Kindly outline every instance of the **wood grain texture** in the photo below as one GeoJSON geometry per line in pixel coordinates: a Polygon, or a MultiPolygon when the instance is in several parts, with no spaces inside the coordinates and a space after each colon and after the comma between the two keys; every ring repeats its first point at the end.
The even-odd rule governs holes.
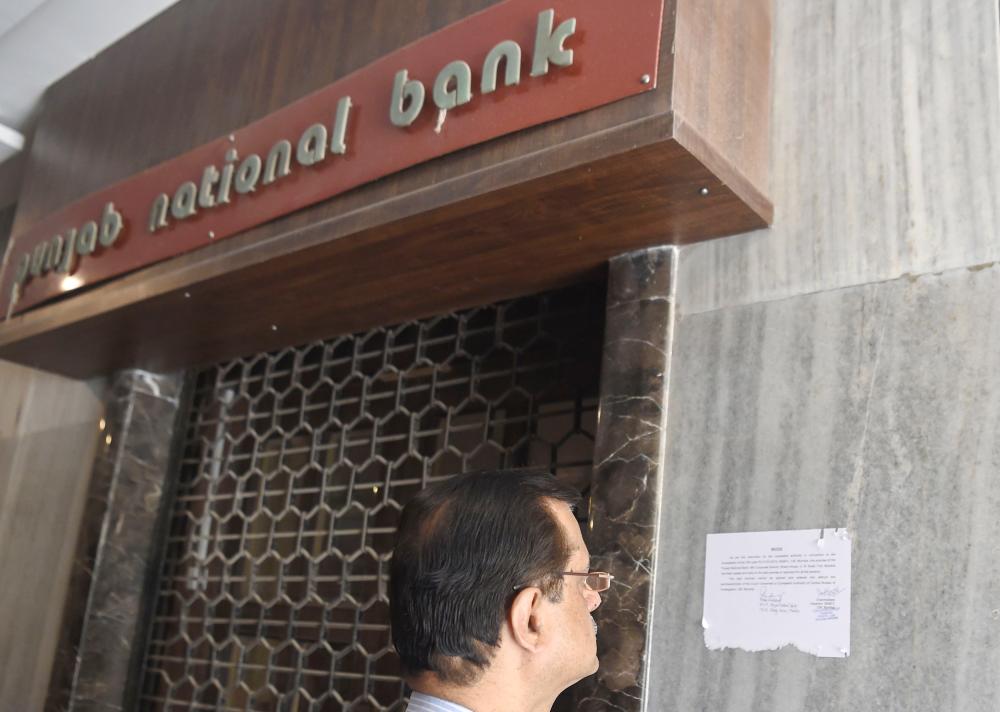
{"type": "MultiPolygon", "coordinates": [[[[15,231],[59,206],[218,137],[266,115],[396,49],[497,2],[493,0],[427,0],[402,7],[396,0],[316,2],[312,0],[220,0],[210,3],[188,0],[179,2],[53,86],[48,92],[27,166],[15,231]]],[[[300,213],[298,219],[273,221],[268,234],[274,235],[429,186],[640,118],[669,111],[673,55],[663,50],[657,91],[509,136],[422,165],[300,213]]],[[[664,34],[673,32],[672,18],[664,24],[664,34]]],[[[672,35],[664,37],[665,49],[672,43],[672,35]]]]}
{"type": "Polygon", "coordinates": [[[73,381],[0,361],[0,473],[0,571],[4,574],[0,591],[0,710],[41,710],[46,694],[60,626],[60,613],[67,588],[75,549],[75,533],[80,524],[102,409],[99,394],[100,384],[73,381]]]}
{"type": "MultiPolygon", "coordinates": [[[[60,233],[72,244],[67,226],[80,226],[101,214],[111,201],[125,227],[106,236],[114,245],[63,266],[74,275],[70,281],[37,264],[30,278],[22,274],[23,288],[12,297],[17,269],[9,266],[0,282],[0,294],[14,301],[17,314],[49,299],[69,296],[67,285],[91,288],[104,281],[205,246],[412,167],[530,127],[543,125],[654,90],[664,0],[636,0],[619,9],[601,0],[555,0],[556,15],[566,23],[573,14],[578,29],[566,41],[572,49],[573,65],[529,79],[528,62],[516,61],[519,85],[480,96],[480,65],[489,48],[504,37],[533,52],[541,0],[505,0],[409,44],[263,118],[179,156],[77,200],[15,234],[11,265],[17,265],[60,233]],[[409,128],[394,127],[388,112],[394,77],[400,68],[433,89],[434,77],[456,57],[466,58],[477,70],[468,69],[477,100],[448,113],[447,127],[434,125],[437,114],[430,105],[409,128]],[[189,177],[201,182],[203,194],[214,180],[219,196],[201,195],[190,208],[190,219],[155,218],[163,229],[147,226],[151,208],[181,185],[199,191],[189,177]],[[294,167],[282,167],[276,175],[290,172],[287,178],[258,180],[262,161],[279,139],[284,147],[300,143],[294,167]],[[237,153],[245,157],[233,187],[224,167],[222,179],[202,178],[203,170],[237,153]],[[310,127],[321,132],[334,131],[324,157],[304,157],[310,127]],[[239,175],[252,167],[251,186],[240,188],[239,175]],[[323,129],[328,120],[341,129],[323,129]],[[326,155],[343,150],[343,156],[326,155]]],[[[86,240],[76,239],[77,252],[87,252],[86,240]]],[[[8,314],[8,303],[0,300],[0,313],[8,314]]],[[[180,211],[176,199],[171,211],[180,211]]]]}
{"type": "Polygon", "coordinates": [[[6,208],[16,203],[21,189],[27,157],[26,149],[5,160],[0,163],[0,208],[6,208]]]}
{"type": "Polygon", "coordinates": [[[726,165],[742,180],[764,195],[769,191],[770,128],[770,55],[772,24],[772,0],[678,0],[676,8],[676,26],[673,107],[677,123],[689,125],[718,155],[726,157],[726,165]]]}
{"type": "Polygon", "coordinates": [[[377,216],[368,211],[313,226],[282,240],[254,240],[248,235],[229,240],[245,246],[239,253],[222,245],[165,263],[91,292],[8,320],[0,331],[0,356],[80,378],[136,364],[156,372],[210,361],[533,292],[585,278],[613,255],[658,242],[683,243],[690,235],[723,234],[763,221],[674,140],[655,140],[664,127],[655,121],[640,127],[648,145],[558,173],[524,180],[528,165],[507,164],[508,186],[456,203],[447,203],[456,191],[477,187],[474,181],[429,191],[416,203],[404,198],[381,207],[377,216]],[[711,194],[701,197],[699,189],[708,186],[711,194]],[[399,212],[397,221],[381,222],[399,212]]]}
{"type": "Polygon", "coordinates": [[[776,0],[774,13],[772,191],[776,212],[772,229],[682,248],[678,286],[679,309],[688,313],[948,269],[1000,261],[1000,56],[997,0],[882,2],[874,0],[776,0]]]}
{"type": "MultiPolygon", "coordinates": [[[[587,276],[615,254],[662,243],[681,244],[763,227],[772,212],[764,191],[698,128],[675,136],[673,115],[675,4],[668,0],[657,90],[431,161],[181,257],[0,324],[0,356],[82,378],[128,366],[168,370],[559,286],[587,276]]],[[[58,206],[262,116],[404,44],[491,4],[485,0],[435,0],[401,11],[397,3],[222,1],[209,3],[181,2],[53,87],[38,126],[13,231],[58,206]]],[[[739,117],[754,115],[751,93],[728,90],[749,54],[767,59],[766,34],[758,33],[719,58],[704,83],[708,92],[716,81],[739,117]]],[[[695,47],[692,35],[706,27],[689,22],[688,44],[695,47]]],[[[720,30],[705,41],[728,42],[720,30]]],[[[725,151],[744,144],[727,142],[725,151]]]]}

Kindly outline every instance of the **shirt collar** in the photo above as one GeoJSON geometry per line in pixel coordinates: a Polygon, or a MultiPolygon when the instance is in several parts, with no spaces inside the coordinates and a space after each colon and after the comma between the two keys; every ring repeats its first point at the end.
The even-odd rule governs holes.
{"type": "Polygon", "coordinates": [[[407,709],[407,712],[474,712],[468,708],[440,698],[414,691],[411,695],[407,709]]]}

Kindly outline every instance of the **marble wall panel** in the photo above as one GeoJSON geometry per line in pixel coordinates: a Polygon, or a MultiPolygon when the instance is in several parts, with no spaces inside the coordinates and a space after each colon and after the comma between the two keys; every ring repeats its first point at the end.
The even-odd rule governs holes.
{"type": "Polygon", "coordinates": [[[959,270],[677,317],[671,371],[668,441],[656,562],[656,592],[651,638],[650,710],[792,712],[859,710],[954,710],[988,712],[1000,709],[1000,507],[1000,324],[1000,267],[959,270]],[[853,539],[852,652],[849,659],[820,659],[789,648],[772,652],[708,651],[701,629],[705,539],[707,533],[848,526],[853,539]]]}
{"type": "Polygon", "coordinates": [[[587,711],[610,710],[625,712],[641,710],[648,683],[646,666],[658,497],[662,473],[665,419],[664,401],[669,382],[671,325],[673,320],[673,263],[677,250],[664,248],[628,254],[611,261],[609,274],[599,418],[595,446],[588,539],[593,569],[609,571],[617,577],[597,612],[599,672],[576,686],[577,709],[587,711]]]}
{"type": "Polygon", "coordinates": [[[775,205],[774,228],[684,248],[678,285],[678,308],[687,314],[834,288],[993,262],[1000,259],[997,227],[1000,222],[1000,58],[997,0],[774,0],[771,196],[775,205]]]}

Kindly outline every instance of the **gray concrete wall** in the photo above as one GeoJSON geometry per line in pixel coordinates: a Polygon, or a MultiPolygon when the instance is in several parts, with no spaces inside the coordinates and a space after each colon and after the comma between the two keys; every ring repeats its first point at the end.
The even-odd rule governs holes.
{"type": "Polygon", "coordinates": [[[692,711],[933,710],[972,712],[1000,710],[1000,326],[1000,72],[997,0],[775,0],[772,196],[777,208],[774,228],[679,250],[676,315],[667,403],[666,454],[660,505],[647,709],[692,711]],[[852,653],[848,660],[815,658],[793,649],[756,653],[706,650],[701,629],[705,536],[709,533],[847,525],[854,539],[852,653]]]}
{"type": "Polygon", "coordinates": [[[687,314],[828,289],[993,262],[1000,259],[1000,76],[996,0],[774,0],[771,196],[775,204],[774,228],[683,248],[683,270],[678,285],[678,303],[687,314]]]}
{"type": "Polygon", "coordinates": [[[990,712],[1000,708],[1000,479],[1000,271],[993,268],[888,282],[715,311],[678,319],[669,402],[668,450],[662,493],[652,639],[649,709],[784,712],[820,710],[944,710],[990,712]],[[819,659],[789,648],[776,652],[708,651],[700,628],[706,533],[847,526],[853,538],[852,651],[850,659],[819,659]]]}

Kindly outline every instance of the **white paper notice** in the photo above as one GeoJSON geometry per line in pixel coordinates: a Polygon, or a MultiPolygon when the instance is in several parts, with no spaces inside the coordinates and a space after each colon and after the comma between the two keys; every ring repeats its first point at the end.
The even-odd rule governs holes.
{"type": "Polygon", "coordinates": [[[845,529],[805,530],[723,534],[707,535],[703,623],[706,646],[710,649],[738,648],[748,651],[774,650],[790,644],[804,652],[823,657],[848,657],[850,650],[851,542],[845,529]]]}

